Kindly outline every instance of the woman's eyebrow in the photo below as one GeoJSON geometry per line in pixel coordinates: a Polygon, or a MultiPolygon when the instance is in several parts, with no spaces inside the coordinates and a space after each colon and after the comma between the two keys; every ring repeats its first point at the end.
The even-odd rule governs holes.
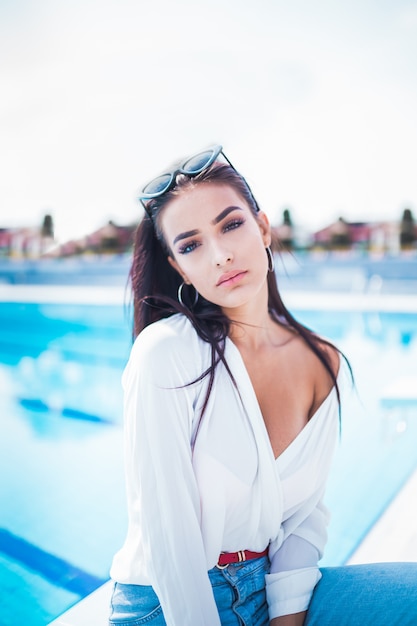
{"type": "Polygon", "coordinates": [[[213,219],[211,223],[214,225],[218,223],[224,219],[229,213],[235,210],[242,210],[239,206],[233,206],[233,205],[226,208],[222,211],[213,219]]]}
{"type": "Polygon", "coordinates": [[[173,243],[174,244],[183,239],[185,239],[189,237],[197,235],[200,231],[196,229],[195,230],[187,231],[179,234],[174,238],[173,243]]]}
{"type": "MultiPolygon", "coordinates": [[[[231,212],[235,210],[243,210],[237,206],[229,206],[223,210],[210,222],[214,225],[220,222],[231,212]]],[[[193,229],[195,230],[186,231],[177,235],[173,241],[173,245],[179,241],[186,238],[194,236],[201,232],[197,229],[193,229]]]]}

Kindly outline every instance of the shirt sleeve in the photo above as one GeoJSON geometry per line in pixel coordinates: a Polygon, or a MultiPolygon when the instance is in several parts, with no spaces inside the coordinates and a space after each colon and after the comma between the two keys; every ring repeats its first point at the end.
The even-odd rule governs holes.
{"type": "Polygon", "coordinates": [[[200,499],[192,465],[190,441],[196,408],[197,385],[187,385],[202,372],[196,362],[199,358],[192,344],[161,324],[153,329],[143,331],[136,342],[123,377],[125,396],[125,434],[127,486],[130,511],[139,521],[147,574],[158,597],[168,626],[219,626],[220,621],[206,567],[206,557],[200,527],[200,499]]]}
{"type": "MultiPolygon", "coordinates": [[[[266,585],[270,619],[284,615],[293,614],[307,610],[314,588],[322,576],[317,563],[322,557],[327,538],[328,512],[321,499],[306,518],[289,533],[280,547],[271,557],[271,566],[270,573],[266,577],[266,585]]],[[[289,519],[288,525],[294,525],[294,520],[289,519]]]]}

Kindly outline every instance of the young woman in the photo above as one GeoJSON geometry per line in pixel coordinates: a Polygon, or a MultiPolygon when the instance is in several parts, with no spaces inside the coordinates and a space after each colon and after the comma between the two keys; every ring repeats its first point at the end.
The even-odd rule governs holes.
{"type": "MultiPolygon", "coordinates": [[[[282,302],[275,278],[270,225],[246,182],[226,158],[219,145],[191,157],[147,185],[140,196],[146,213],[137,231],[131,276],[134,297],[135,341],[123,378],[125,397],[125,450],[129,526],[124,546],[115,556],[110,574],[115,582],[111,606],[110,625],[189,626],[283,626],[398,623],[381,621],[374,590],[358,582],[362,568],[337,568],[321,572],[318,566],[326,540],[327,513],[322,500],[333,452],[338,438],[341,394],[345,385],[346,367],[336,347],[295,321],[282,302]],[[356,605],[362,596],[365,610],[356,605]]],[[[392,566],[379,573],[379,589],[386,583],[404,625],[404,611],[417,621],[416,600],[399,603],[397,599],[417,593],[417,569],[402,568],[403,593],[398,591],[392,566]]]]}

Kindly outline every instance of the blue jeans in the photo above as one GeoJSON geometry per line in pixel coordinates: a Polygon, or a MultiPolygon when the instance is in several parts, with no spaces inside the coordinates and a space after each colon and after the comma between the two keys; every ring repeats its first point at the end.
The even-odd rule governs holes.
{"type": "Polygon", "coordinates": [[[315,589],[304,626],[417,626],[417,563],[382,563],[322,568],[322,577],[315,589]]]}
{"type": "MultiPolygon", "coordinates": [[[[417,563],[385,563],[322,568],[322,578],[315,588],[304,626],[417,626],[417,563]]],[[[270,570],[267,556],[241,565],[233,565],[223,570],[214,567],[209,574],[222,626],[268,626],[269,622],[265,591],[265,574],[270,570]]],[[[116,583],[111,604],[110,626],[166,626],[161,607],[152,587],[116,583]]],[[[180,624],[177,626],[195,626],[180,624]]]]}
{"type": "MultiPolygon", "coordinates": [[[[222,626],[268,626],[269,622],[265,586],[265,576],[269,571],[269,561],[267,556],[257,559],[253,559],[242,564],[230,565],[224,569],[215,567],[208,572],[221,621],[222,626]]],[[[157,597],[151,586],[127,585],[116,583],[111,603],[110,626],[167,626],[157,597]]],[[[196,626],[198,625],[178,624],[178,626],[196,626]]]]}

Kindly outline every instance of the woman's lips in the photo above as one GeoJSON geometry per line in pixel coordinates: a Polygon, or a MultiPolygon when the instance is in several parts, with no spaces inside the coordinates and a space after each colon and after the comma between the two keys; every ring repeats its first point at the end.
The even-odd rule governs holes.
{"type": "Polygon", "coordinates": [[[230,271],[223,274],[221,276],[218,281],[216,286],[229,285],[233,284],[241,280],[246,273],[246,271],[242,270],[238,270],[234,271],[230,271]]]}

